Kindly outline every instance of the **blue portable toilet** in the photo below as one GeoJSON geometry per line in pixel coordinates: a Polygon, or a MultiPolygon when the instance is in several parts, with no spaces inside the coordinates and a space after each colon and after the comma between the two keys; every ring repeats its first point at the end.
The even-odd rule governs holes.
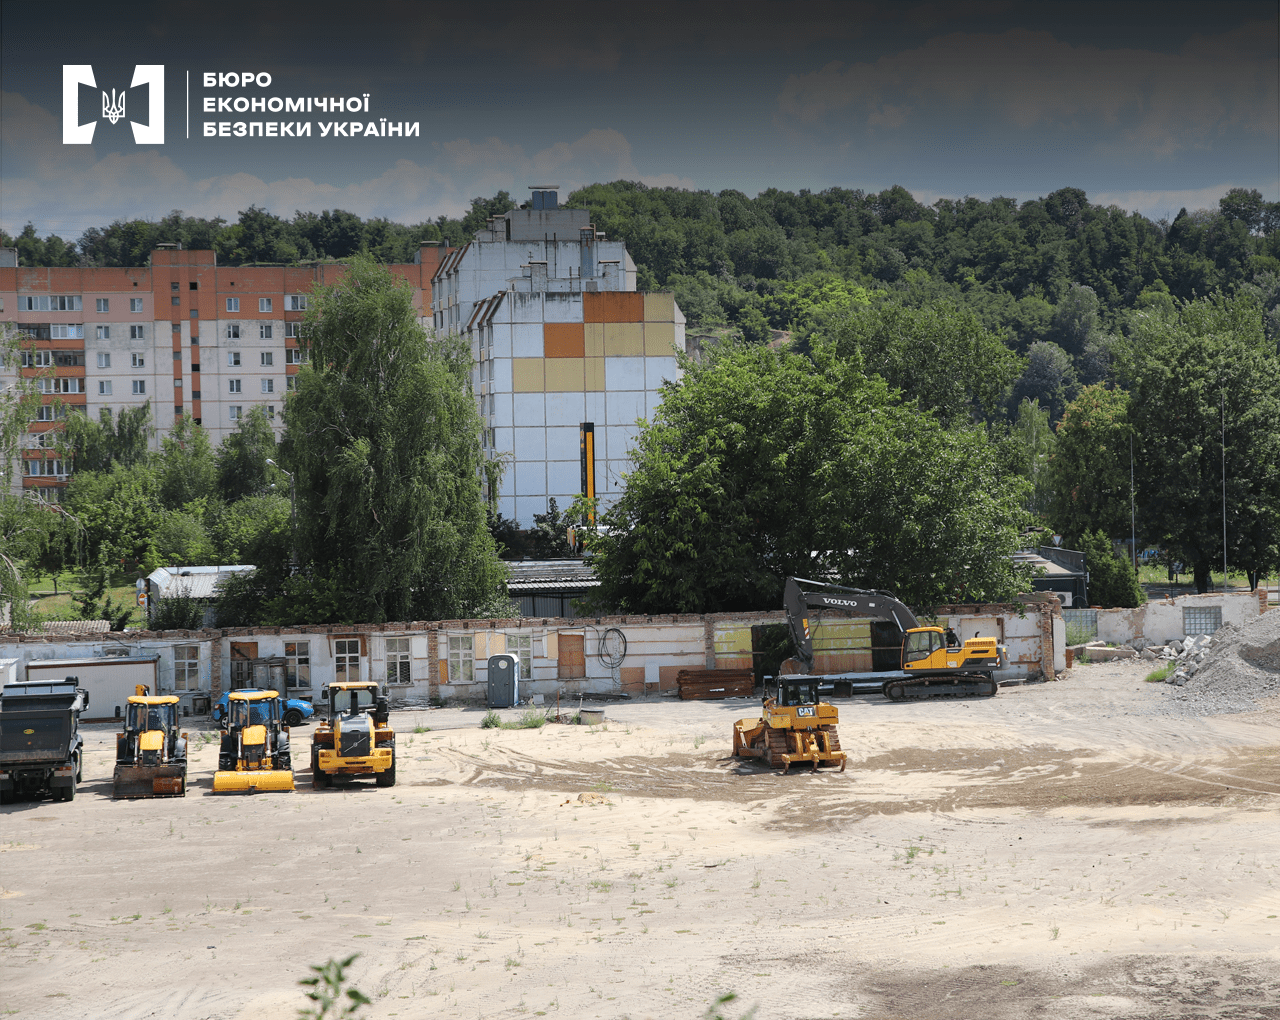
{"type": "Polygon", "coordinates": [[[519,660],[514,654],[497,654],[489,657],[488,663],[487,703],[489,708],[508,708],[518,704],[519,660]]]}

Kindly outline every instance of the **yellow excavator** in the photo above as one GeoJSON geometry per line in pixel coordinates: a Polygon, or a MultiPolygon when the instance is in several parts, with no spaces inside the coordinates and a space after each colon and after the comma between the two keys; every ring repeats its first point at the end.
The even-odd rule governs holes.
{"type": "Polygon", "coordinates": [[[187,768],[187,733],[179,733],[177,717],[178,697],[171,695],[151,696],[147,685],[138,684],[135,695],[128,696],[122,731],[117,737],[116,764],[113,777],[113,797],[119,799],[185,795],[187,768]]]}
{"type": "Polygon", "coordinates": [[[219,756],[219,768],[214,777],[213,792],[265,790],[272,791],[291,791],[295,789],[287,727],[281,723],[281,707],[278,692],[271,690],[242,690],[229,693],[219,756]]]}
{"type": "Polygon", "coordinates": [[[903,636],[900,672],[830,674],[815,678],[830,683],[845,683],[854,688],[879,689],[888,699],[897,701],[935,697],[994,696],[999,688],[993,674],[1007,666],[1007,650],[996,638],[975,636],[962,642],[948,629],[920,626],[912,611],[888,592],[850,588],[794,577],[787,579],[784,595],[784,606],[798,656],[783,663],[780,672],[792,675],[811,676],[814,662],[811,619],[812,611],[827,608],[844,610],[855,616],[895,623],[903,636]]]}
{"type": "Polygon", "coordinates": [[[816,677],[779,677],[775,695],[765,698],[761,717],[757,719],[740,719],[735,724],[733,738],[733,755],[760,759],[771,767],[781,767],[785,774],[794,763],[809,763],[815,772],[820,766],[838,764],[843,773],[847,757],[841,749],[837,730],[838,710],[832,705],[819,700],[819,683],[816,677]]]}
{"type": "Polygon", "coordinates": [[[389,706],[386,698],[380,696],[378,685],[375,681],[346,681],[327,684],[323,691],[328,703],[328,719],[318,724],[312,733],[311,760],[314,789],[331,786],[335,777],[355,777],[372,775],[378,787],[392,787],[396,782],[395,735],[389,724],[389,706]]]}

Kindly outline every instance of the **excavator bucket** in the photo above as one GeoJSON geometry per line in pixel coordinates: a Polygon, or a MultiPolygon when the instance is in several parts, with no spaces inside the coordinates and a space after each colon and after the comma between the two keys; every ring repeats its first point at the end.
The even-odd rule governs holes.
{"type": "Polygon", "coordinates": [[[185,768],[180,765],[150,766],[122,766],[116,766],[113,782],[113,796],[117,799],[130,799],[185,795],[185,768]]]}
{"type": "Polygon", "coordinates": [[[293,791],[295,787],[293,771],[284,770],[256,770],[240,771],[227,770],[215,772],[212,792],[245,792],[257,790],[268,791],[293,791]]]}

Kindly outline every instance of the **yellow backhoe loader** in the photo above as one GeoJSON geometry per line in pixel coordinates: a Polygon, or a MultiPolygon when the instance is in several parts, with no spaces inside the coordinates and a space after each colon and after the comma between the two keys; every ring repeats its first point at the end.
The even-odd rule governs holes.
{"type": "Polygon", "coordinates": [[[335,777],[373,776],[379,787],[392,787],[396,782],[395,735],[388,723],[389,709],[387,699],[380,697],[377,683],[372,681],[330,683],[323,690],[328,703],[328,719],[316,725],[312,733],[311,762],[314,789],[331,786],[335,777]]]}
{"type": "Polygon", "coordinates": [[[219,757],[219,769],[214,775],[213,792],[250,791],[254,790],[291,791],[295,788],[287,726],[282,725],[279,695],[275,690],[244,690],[230,692],[219,757]]]}
{"type": "Polygon", "coordinates": [[[122,732],[117,737],[116,764],[113,777],[113,796],[118,799],[185,795],[187,768],[187,733],[179,733],[177,715],[178,697],[171,695],[151,696],[147,685],[136,685],[136,694],[128,697],[122,732]]]}
{"type": "Polygon", "coordinates": [[[775,695],[764,699],[763,711],[759,719],[740,719],[734,724],[733,751],[734,756],[762,759],[770,767],[781,767],[785,773],[793,763],[809,763],[815,772],[820,766],[839,764],[841,772],[846,766],[846,755],[841,749],[837,730],[838,710],[833,705],[819,701],[818,680],[813,677],[780,677],[775,695]]]}

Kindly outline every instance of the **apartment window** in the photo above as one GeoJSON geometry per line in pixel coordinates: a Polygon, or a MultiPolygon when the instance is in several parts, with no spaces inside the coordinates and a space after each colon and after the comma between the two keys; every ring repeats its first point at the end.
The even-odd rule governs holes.
{"type": "Polygon", "coordinates": [[[290,295],[287,299],[287,310],[294,311],[306,311],[308,295],[290,295]]]}
{"type": "Polygon", "coordinates": [[[86,365],[84,351],[52,351],[54,367],[83,367],[86,365]]]}
{"type": "Polygon", "coordinates": [[[181,302],[180,301],[180,297],[175,295],[171,297],[171,306],[179,306],[181,302]]]}
{"type": "Polygon", "coordinates": [[[306,352],[295,348],[290,348],[285,351],[287,365],[300,365],[306,363],[308,359],[306,352]]]}
{"type": "Polygon", "coordinates": [[[189,284],[189,290],[194,291],[198,290],[198,281],[190,281],[189,284]]]}
{"type": "Polygon", "coordinates": [[[296,376],[290,375],[286,377],[286,392],[292,392],[296,390],[296,376]]]}
{"type": "Polygon", "coordinates": [[[47,367],[51,367],[53,363],[52,352],[47,350],[42,351],[24,351],[22,354],[22,361],[23,367],[34,367],[38,368],[47,367]]]}
{"type": "Polygon", "coordinates": [[[174,646],[174,691],[194,691],[199,689],[199,645],[192,644],[174,646]]]}
{"type": "Polygon", "coordinates": [[[171,291],[179,291],[179,283],[176,281],[171,281],[171,291]]]}
{"type": "Polygon", "coordinates": [[[83,329],[83,324],[54,324],[50,326],[50,336],[54,339],[83,339],[84,334],[83,329]]]}
{"type": "Polygon", "coordinates": [[[259,313],[272,312],[272,298],[259,298],[259,313]]]}
{"type": "Polygon", "coordinates": [[[135,395],[145,395],[146,391],[146,385],[145,380],[132,380],[132,393],[135,395]]]}
{"type": "Polygon", "coordinates": [[[337,682],[350,681],[358,681],[360,677],[360,639],[338,639],[334,641],[335,651],[335,678],[337,682]]]}
{"type": "Polygon", "coordinates": [[[143,325],[134,325],[130,327],[130,339],[137,340],[145,340],[144,329],[143,325]]]}
{"type": "Polygon", "coordinates": [[[411,684],[411,672],[410,639],[406,637],[386,639],[386,652],[387,682],[393,684],[411,684]]]}
{"type": "Polygon", "coordinates": [[[64,462],[58,458],[53,460],[24,460],[24,473],[29,476],[51,477],[62,476],[68,473],[64,468],[64,462]]]}
{"type": "Polygon", "coordinates": [[[272,339],[273,335],[273,328],[271,324],[264,324],[260,324],[260,339],[272,339]]]}
{"type": "Polygon", "coordinates": [[[469,683],[474,681],[474,637],[468,636],[449,636],[448,641],[448,681],[454,683],[469,683]]]}
{"type": "Polygon", "coordinates": [[[139,313],[143,311],[143,298],[130,298],[130,312],[139,313]]]}
{"type": "Polygon", "coordinates": [[[145,357],[143,353],[133,352],[131,355],[131,367],[138,368],[145,367],[145,357]]]}
{"type": "Polygon", "coordinates": [[[240,303],[239,298],[230,298],[226,298],[226,311],[231,312],[239,312],[240,308],[240,303]]]}
{"type": "Polygon", "coordinates": [[[520,680],[527,680],[531,678],[532,670],[532,635],[526,634],[506,635],[506,646],[507,652],[516,656],[519,660],[520,680]]]}
{"type": "Polygon", "coordinates": [[[275,419],[275,405],[266,405],[265,408],[268,419],[273,420],[275,419]]]}
{"type": "Polygon", "coordinates": [[[99,380],[98,385],[98,395],[103,396],[112,396],[112,382],[109,380],[99,380]]]}
{"type": "Polygon", "coordinates": [[[238,405],[233,405],[228,407],[229,420],[234,421],[240,420],[242,416],[242,407],[238,405]]]}
{"type": "Polygon", "coordinates": [[[97,326],[95,331],[96,339],[101,340],[110,339],[110,326],[102,325],[97,326]]]}
{"type": "Polygon", "coordinates": [[[242,391],[241,386],[241,379],[229,379],[229,393],[239,393],[242,391]]]}
{"type": "Polygon", "coordinates": [[[260,352],[260,362],[261,366],[273,366],[273,352],[268,351],[260,352]]]}
{"type": "Polygon", "coordinates": [[[172,332],[176,333],[180,333],[181,329],[181,323],[177,322],[172,322],[172,332]]]}
{"type": "Polygon", "coordinates": [[[82,310],[82,300],[80,296],[74,295],[25,295],[19,297],[19,310],[32,311],[71,311],[82,310]]]}
{"type": "Polygon", "coordinates": [[[226,339],[240,339],[240,328],[238,324],[229,324],[226,328],[226,339]]]}
{"type": "Polygon", "coordinates": [[[261,391],[263,393],[274,393],[274,379],[268,379],[260,379],[261,391]]]}
{"type": "Polygon", "coordinates": [[[79,378],[43,378],[37,380],[37,391],[45,394],[76,394],[85,392],[83,386],[84,380],[79,378]]]}
{"type": "Polygon", "coordinates": [[[1183,611],[1184,621],[1184,632],[1185,636],[1211,635],[1222,626],[1222,606],[1212,607],[1184,607],[1183,611]]]}
{"type": "Polygon", "coordinates": [[[36,409],[36,421],[51,421],[65,419],[67,411],[65,407],[56,407],[52,404],[43,404],[36,409]]]}
{"type": "Polygon", "coordinates": [[[286,682],[288,687],[309,689],[311,687],[309,645],[309,641],[285,642],[286,671],[286,682]]]}
{"type": "Polygon", "coordinates": [[[45,449],[56,447],[56,443],[57,433],[49,431],[39,433],[29,434],[28,438],[30,448],[45,449]]]}
{"type": "Polygon", "coordinates": [[[228,365],[231,367],[239,367],[241,364],[241,354],[237,351],[230,351],[228,354],[228,365]]]}
{"type": "Polygon", "coordinates": [[[107,313],[109,310],[109,299],[103,298],[98,298],[96,301],[96,311],[99,313],[107,313]]]}
{"type": "Polygon", "coordinates": [[[285,324],[285,338],[299,338],[301,334],[300,331],[301,323],[295,322],[289,322],[285,324]]]}

